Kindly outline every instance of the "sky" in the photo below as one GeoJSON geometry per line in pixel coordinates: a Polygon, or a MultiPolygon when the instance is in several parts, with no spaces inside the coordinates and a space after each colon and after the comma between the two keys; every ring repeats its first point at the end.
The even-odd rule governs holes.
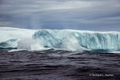
{"type": "Polygon", "coordinates": [[[120,31],[120,0],[0,0],[0,27],[15,27],[19,28],[38,29],[73,29],[84,30],[103,31],[120,31]]]}

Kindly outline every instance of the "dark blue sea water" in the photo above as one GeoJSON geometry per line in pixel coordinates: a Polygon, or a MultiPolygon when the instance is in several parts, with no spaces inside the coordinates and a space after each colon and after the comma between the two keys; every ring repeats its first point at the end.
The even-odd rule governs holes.
{"type": "Polygon", "coordinates": [[[6,52],[7,50],[3,51],[0,51],[0,80],[120,80],[120,55],[118,52],[117,54],[113,53],[88,52],[74,52],[70,51],[56,50],[36,51],[24,51],[10,52],[6,52]]]}

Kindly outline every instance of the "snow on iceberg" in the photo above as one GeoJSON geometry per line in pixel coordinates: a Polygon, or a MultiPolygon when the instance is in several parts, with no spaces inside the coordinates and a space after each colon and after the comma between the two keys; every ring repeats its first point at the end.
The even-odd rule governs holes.
{"type": "Polygon", "coordinates": [[[116,51],[120,51],[120,32],[104,32],[90,31],[72,30],[48,30],[46,29],[37,31],[37,30],[22,29],[14,28],[0,28],[0,38],[1,36],[0,43],[0,48],[13,48],[29,50],[38,50],[55,49],[61,50],[78,51],[110,51],[108,52],[116,51]]]}

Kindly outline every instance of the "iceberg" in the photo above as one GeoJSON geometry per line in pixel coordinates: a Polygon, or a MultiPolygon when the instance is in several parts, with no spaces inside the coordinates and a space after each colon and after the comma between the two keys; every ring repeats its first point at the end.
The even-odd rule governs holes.
{"type": "Polygon", "coordinates": [[[45,50],[50,49],[61,50],[78,51],[96,51],[94,52],[101,51],[106,51],[111,52],[116,51],[120,51],[120,32],[111,31],[107,32],[94,31],[90,31],[72,30],[51,30],[47,29],[35,30],[26,29],[12,28],[0,28],[0,38],[1,36],[0,43],[0,48],[14,48],[28,50],[45,50]]]}
{"type": "Polygon", "coordinates": [[[0,48],[2,49],[9,48],[13,49],[11,48],[18,48],[18,41],[19,41],[25,38],[31,38],[32,36],[36,31],[37,30],[23,29],[18,28],[4,27],[0,27],[0,48]]]}
{"type": "Polygon", "coordinates": [[[102,51],[119,51],[120,49],[120,32],[103,32],[87,31],[71,30],[42,30],[35,32],[33,36],[33,39],[42,42],[42,43],[38,44],[45,48],[48,47],[46,48],[60,49],[64,50],[81,51],[99,51],[97,50],[102,51]]]}

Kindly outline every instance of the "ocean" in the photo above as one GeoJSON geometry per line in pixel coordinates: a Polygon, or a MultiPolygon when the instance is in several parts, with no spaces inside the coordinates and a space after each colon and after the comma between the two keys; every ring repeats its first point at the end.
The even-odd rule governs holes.
{"type": "Polygon", "coordinates": [[[0,51],[0,80],[120,80],[120,54],[118,53],[112,53],[88,52],[80,52],[72,51],[58,50],[54,50],[50,49],[52,50],[34,51],[24,51],[26,50],[20,51],[9,52],[5,51],[0,51]]]}

